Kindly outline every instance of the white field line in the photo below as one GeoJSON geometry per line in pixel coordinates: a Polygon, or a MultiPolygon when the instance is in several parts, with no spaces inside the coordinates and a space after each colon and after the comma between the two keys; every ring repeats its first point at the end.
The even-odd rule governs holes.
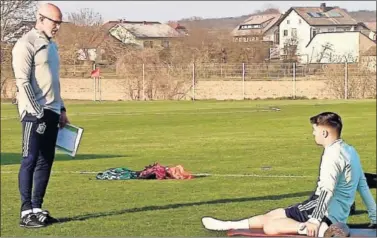
{"type": "MultiPolygon", "coordinates": [[[[248,174],[221,174],[201,173],[194,174],[196,173],[192,174],[195,176],[202,177],[249,177],[270,178],[313,178],[313,176],[295,175],[268,175],[248,174]]],[[[97,174],[102,172],[104,171],[55,171],[50,172],[53,174],[97,174]]],[[[1,171],[1,174],[18,174],[18,171],[1,171]]]]}
{"type": "Polygon", "coordinates": [[[312,178],[313,176],[295,175],[267,175],[249,174],[210,174],[204,173],[202,174],[194,174],[194,176],[204,176],[223,177],[252,177],[269,178],[312,178]]]}
{"type": "MultiPolygon", "coordinates": [[[[125,112],[97,112],[79,113],[75,113],[69,114],[69,116],[73,116],[94,115],[149,115],[188,115],[195,114],[193,115],[202,114],[223,114],[244,113],[265,112],[280,111],[280,109],[276,108],[272,108],[270,109],[257,109],[251,110],[229,111],[212,111],[204,112],[206,111],[198,112],[200,111],[180,112],[149,112],[148,111],[142,112],[133,112],[129,113],[125,112]]],[[[5,120],[16,119],[20,118],[17,116],[13,116],[15,117],[1,117],[1,120],[5,120]]],[[[194,109],[197,110],[213,110],[210,108],[202,108],[200,109],[194,109]]]]}

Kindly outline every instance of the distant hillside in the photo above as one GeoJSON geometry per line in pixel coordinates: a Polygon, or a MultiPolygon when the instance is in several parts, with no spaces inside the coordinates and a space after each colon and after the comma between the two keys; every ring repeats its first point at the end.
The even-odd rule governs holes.
{"type": "Polygon", "coordinates": [[[206,19],[190,20],[182,20],[177,23],[181,24],[189,29],[196,28],[204,28],[224,30],[230,30],[234,29],[237,25],[244,21],[249,17],[252,15],[244,15],[242,16],[237,17],[221,18],[210,18],[206,19]]]}
{"type": "MultiPolygon", "coordinates": [[[[246,15],[234,17],[222,18],[210,18],[204,19],[197,17],[193,17],[189,19],[183,19],[177,22],[187,27],[188,29],[193,28],[205,28],[212,29],[227,30],[231,30],[235,28],[239,24],[244,21],[249,17],[260,13],[256,13],[254,14],[246,15]]],[[[352,11],[348,13],[355,19],[360,22],[371,21],[376,21],[376,11],[363,10],[359,11],[352,11]]]]}
{"type": "Polygon", "coordinates": [[[355,19],[360,22],[375,21],[376,21],[376,11],[360,10],[362,11],[349,12],[350,15],[355,19]]]}

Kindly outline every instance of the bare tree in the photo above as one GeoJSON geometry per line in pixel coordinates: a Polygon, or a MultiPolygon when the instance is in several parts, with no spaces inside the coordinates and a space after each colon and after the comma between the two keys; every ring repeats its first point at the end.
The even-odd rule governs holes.
{"type": "Polygon", "coordinates": [[[1,0],[1,8],[0,12],[1,24],[1,41],[3,42],[7,36],[17,30],[21,25],[23,20],[24,21],[34,20],[37,5],[37,1],[33,0],[19,0],[15,1],[9,0],[1,0]]]}
{"type": "Polygon", "coordinates": [[[291,61],[296,62],[297,62],[297,57],[296,52],[297,54],[297,49],[299,42],[297,38],[295,37],[294,37],[287,39],[284,43],[284,48],[283,46],[284,53],[286,56],[286,61],[291,62],[291,61]]]}
{"type": "Polygon", "coordinates": [[[63,23],[56,37],[56,41],[59,46],[62,63],[62,67],[61,72],[64,77],[79,76],[87,77],[94,64],[92,63],[102,64],[101,68],[103,69],[110,64],[115,64],[116,60],[121,56],[124,49],[123,44],[109,34],[109,29],[117,23],[110,22],[103,24],[103,19],[100,13],[96,12],[92,9],[88,8],[84,8],[71,12],[65,13],[65,19],[67,22],[63,23]],[[85,65],[73,69],[72,65],[85,65]]]}
{"type": "Polygon", "coordinates": [[[101,14],[97,12],[94,12],[92,9],[88,8],[82,8],[84,9],[80,9],[76,12],[67,13],[67,17],[68,21],[78,26],[85,26],[85,27],[89,26],[93,27],[98,27],[102,25],[103,24],[103,20],[101,14]]]}
{"type": "Polygon", "coordinates": [[[65,13],[68,22],[63,24],[60,30],[57,35],[56,40],[60,46],[62,53],[63,62],[69,64],[75,63],[79,53],[82,54],[83,59],[90,59],[88,50],[92,50],[96,51],[98,46],[104,39],[104,35],[102,31],[101,27],[103,23],[102,17],[99,12],[95,12],[91,9],[87,8],[77,10],[76,12],[65,13]],[[73,58],[73,62],[71,62],[73,58]]]}
{"type": "Polygon", "coordinates": [[[1,50],[0,57],[1,61],[0,66],[0,73],[1,77],[0,86],[0,96],[4,98],[10,95],[8,93],[9,87],[8,83],[12,80],[13,75],[11,67],[11,49],[12,49],[11,45],[7,44],[1,44],[1,50]]]}
{"type": "Polygon", "coordinates": [[[322,49],[320,53],[319,52],[319,57],[317,59],[317,63],[321,63],[322,59],[327,58],[329,59],[327,60],[331,62],[332,58],[333,46],[331,43],[327,42],[325,44],[321,45],[322,49]]]}
{"type": "MultiPolygon", "coordinates": [[[[34,20],[37,2],[32,0],[23,0],[15,1],[5,0],[1,0],[0,4],[0,16],[1,26],[0,33],[1,31],[0,38],[1,42],[5,41],[22,26],[22,22],[25,21],[34,20]]],[[[12,71],[10,66],[11,56],[11,45],[2,43],[1,46],[0,61],[1,67],[0,71],[1,75],[1,82],[0,86],[1,90],[1,96],[5,96],[8,95],[7,91],[9,88],[7,84],[13,76],[12,71]]]]}

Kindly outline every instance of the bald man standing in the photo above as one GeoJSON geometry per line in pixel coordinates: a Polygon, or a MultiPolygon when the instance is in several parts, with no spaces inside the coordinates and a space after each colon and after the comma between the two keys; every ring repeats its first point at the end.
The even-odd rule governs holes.
{"type": "Polygon", "coordinates": [[[60,66],[58,50],[56,44],[51,40],[58,31],[62,22],[62,14],[59,8],[52,4],[44,4],[38,9],[36,23],[35,27],[19,39],[16,43],[12,51],[12,64],[18,92],[18,110],[22,126],[22,159],[19,174],[19,189],[21,197],[21,217],[20,226],[31,228],[43,227],[53,223],[58,222],[58,220],[52,217],[47,210],[42,210],[42,205],[49,179],[51,170],[55,155],[55,148],[59,126],[63,127],[69,122],[66,114],[66,110],[62,99],[60,90],[59,71],[60,66]]]}

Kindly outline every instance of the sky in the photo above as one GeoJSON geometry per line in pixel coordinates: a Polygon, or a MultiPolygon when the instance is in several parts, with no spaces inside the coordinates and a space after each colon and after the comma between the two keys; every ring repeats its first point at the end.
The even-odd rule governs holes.
{"type": "Polygon", "coordinates": [[[282,12],[286,11],[293,6],[318,6],[323,2],[330,6],[338,6],[349,11],[366,10],[376,10],[376,1],[284,1],[39,1],[42,2],[51,2],[58,6],[62,10],[63,14],[69,12],[74,12],[81,8],[91,8],[95,12],[100,13],[105,21],[123,19],[134,21],[155,21],[166,22],[170,20],[178,20],[195,16],[205,18],[235,17],[250,14],[258,10],[262,10],[271,7],[277,7],[282,12]]]}

